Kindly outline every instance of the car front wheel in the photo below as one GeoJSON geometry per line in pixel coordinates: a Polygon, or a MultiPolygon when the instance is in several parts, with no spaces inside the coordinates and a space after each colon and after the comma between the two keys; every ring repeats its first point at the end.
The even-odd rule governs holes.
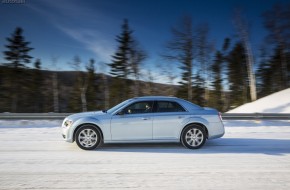
{"type": "Polygon", "coordinates": [[[96,127],[89,125],[84,125],[77,130],[75,139],[77,144],[81,149],[88,150],[92,150],[97,148],[100,144],[101,140],[101,136],[100,132],[96,127]]]}
{"type": "Polygon", "coordinates": [[[205,130],[201,127],[197,125],[189,125],[183,130],[181,138],[181,141],[184,147],[191,149],[197,149],[203,146],[206,140],[206,134],[205,130]]]}

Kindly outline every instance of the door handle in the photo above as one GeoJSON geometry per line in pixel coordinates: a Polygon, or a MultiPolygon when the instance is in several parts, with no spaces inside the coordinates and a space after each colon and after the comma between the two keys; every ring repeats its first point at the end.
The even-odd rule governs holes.
{"type": "Polygon", "coordinates": [[[179,119],[184,118],[184,116],[178,116],[179,119]]]}
{"type": "Polygon", "coordinates": [[[142,118],[142,120],[147,120],[151,118],[149,118],[142,118]]]}

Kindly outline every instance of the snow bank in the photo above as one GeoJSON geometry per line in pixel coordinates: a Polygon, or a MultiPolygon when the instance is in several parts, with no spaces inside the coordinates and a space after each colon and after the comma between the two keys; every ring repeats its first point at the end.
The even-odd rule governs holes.
{"type": "Polygon", "coordinates": [[[282,91],[278,92],[257,100],[253,102],[245,104],[227,112],[228,113],[290,113],[290,88],[289,88],[282,91]]]}
{"type": "Polygon", "coordinates": [[[0,127],[3,128],[47,128],[56,127],[60,127],[62,123],[62,120],[0,120],[0,127]]]}

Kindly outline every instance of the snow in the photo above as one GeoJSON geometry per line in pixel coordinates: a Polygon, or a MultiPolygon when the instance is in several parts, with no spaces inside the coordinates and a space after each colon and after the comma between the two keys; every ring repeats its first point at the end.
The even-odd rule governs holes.
{"type": "Polygon", "coordinates": [[[74,189],[78,190],[85,189],[187,189],[220,189],[224,190],[231,189],[274,189],[285,190],[290,188],[290,121],[225,121],[226,134],[223,138],[207,142],[203,148],[198,150],[188,150],[177,144],[122,144],[105,145],[96,151],[84,151],[78,148],[75,143],[67,143],[62,140],[60,129],[61,121],[46,120],[42,121],[0,121],[0,190],[45,189],[74,189]]]}
{"type": "Polygon", "coordinates": [[[290,113],[290,88],[278,92],[270,95],[250,103],[245,104],[227,112],[228,113],[290,113]]]}

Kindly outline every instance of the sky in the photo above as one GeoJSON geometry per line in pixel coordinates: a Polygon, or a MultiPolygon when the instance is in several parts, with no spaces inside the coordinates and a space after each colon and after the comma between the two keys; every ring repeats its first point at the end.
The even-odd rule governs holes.
{"type": "MultiPolygon", "coordinates": [[[[104,72],[108,73],[108,68],[104,63],[110,63],[111,57],[118,45],[115,40],[117,35],[121,33],[121,25],[124,19],[128,19],[134,37],[148,54],[148,59],[144,62],[143,71],[150,70],[159,82],[164,82],[162,77],[158,79],[158,72],[155,67],[160,64],[164,68],[168,67],[168,63],[164,60],[160,56],[164,50],[164,46],[171,38],[170,29],[177,25],[181,18],[188,15],[192,17],[194,25],[204,24],[208,24],[209,28],[209,41],[219,50],[225,37],[236,38],[233,22],[234,9],[242,9],[245,17],[249,21],[250,27],[250,39],[254,53],[257,54],[263,40],[267,33],[263,26],[262,13],[267,10],[277,3],[290,3],[290,0],[61,0],[57,1],[45,0],[17,0],[21,3],[9,3],[9,1],[1,0],[0,5],[1,20],[0,23],[0,50],[1,52],[0,61],[3,62],[3,52],[7,43],[6,38],[11,36],[16,27],[22,27],[24,31],[23,35],[27,41],[31,42],[30,46],[36,49],[30,52],[34,59],[41,59],[44,69],[55,70],[73,70],[69,64],[77,54],[85,65],[92,57],[98,63],[97,72],[104,72]]],[[[178,72],[178,69],[172,68],[178,72]]]]}

